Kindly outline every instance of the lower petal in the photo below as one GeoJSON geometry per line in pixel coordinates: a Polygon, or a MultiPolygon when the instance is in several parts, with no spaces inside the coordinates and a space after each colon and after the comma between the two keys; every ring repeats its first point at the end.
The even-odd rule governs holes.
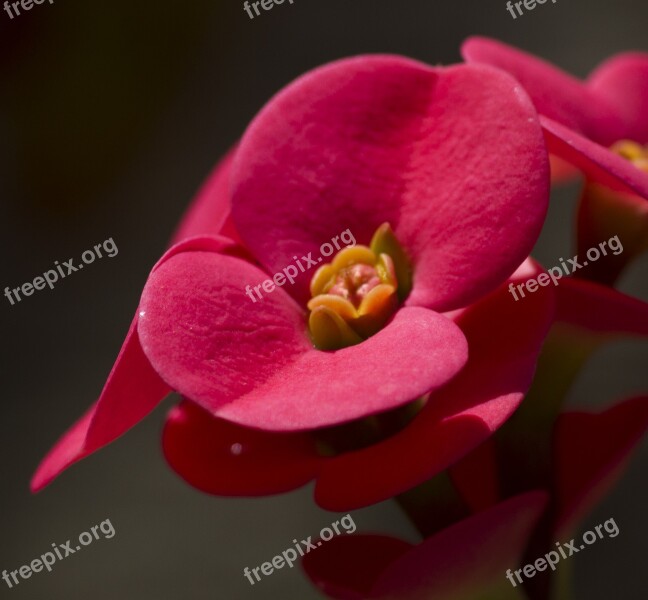
{"type": "Polygon", "coordinates": [[[257,496],[283,493],[303,486],[315,476],[320,460],[312,438],[306,434],[262,432],[245,428],[211,416],[208,412],[194,404],[186,401],[172,409],[165,424],[162,441],[165,457],[172,468],[191,485],[206,493],[222,496],[257,496]]]}

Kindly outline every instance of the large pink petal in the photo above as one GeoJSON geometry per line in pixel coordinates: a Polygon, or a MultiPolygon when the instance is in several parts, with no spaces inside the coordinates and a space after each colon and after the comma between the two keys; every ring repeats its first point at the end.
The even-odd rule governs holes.
{"type": "Polygon", "coordinates": [[[616,55],[599,66],[588,78],[588,86],[601,97],[605,98],[626,121],[632,139],[643,144],[648,143],[648,77],[648,54],[635,52],[616,55]]]}
{"type": "Polygon", "coordinates": [[[564,537],[576,526],[578,522],[605,494],[619,477],[632,451],[636,448],[648,429],[648,395],[622,402],[599,414],[572,412],[561,414],[558,420],[554,437],[556,502],[556,537],[564,537]]]}
{"type": "Polygon", "coordinates": [[[575,166],[589,178],[614,190],[633,193],[648,199],[648,174],[635,166],[629,161],[557,122],[542,116],[541,121],[545,134],[548,151],[575,166]]]}
{"type": "Polygon", "coordinates": [[[547,494],[540,492],[530,492],[510,499],[454,525],[427,540],[388,566],[375,585],[370,598],[428,599],[460,600],[470,598],[505,598],[513,590],[505,576],[507,569],[515,568],[520,561],[533,530],[547,504],[547,494]]]}
{"type": "Polygon", "coordinates": [[[207,493],[223,496],[256,496],[282,493],[302,486],[315,477],[321,459],[317,454],[312,438],[308,434],[282,433],[271,433],[248,429],[214,417],[193,403],[184,402],[172,409],[166,422],[163,434],[163,448],[165,456],[171,467],[191,485],[207,493]]]}
{"type": "MultiPolygon", "coordinates": [[[[312,250],[317,260],[320,246],[349,228],[359,243],[368,243],[376,227],[389,221],[415,266],[414,287],[407,303],[446,311],[466,304],[499,285],[528,254],[542,226],[548,199],[548,162],[535,110],[517,83],[505,73],[482,66],[455,66],[442,69],[394,56],[363,56],[336,62],[309,73],[284,89],[260,112],[244,136],[234,161],[232,176],[233,217],[243,240],[270,273],[278,272],[312,250]]],[[[306,296],[309,276],[306,272],[291,291],[302,302],[306,296]]]]}
{"type": "Polygon", "coordinates": [[[595,89],[590,89],[587,85],[544,60],[498,41],[481,37],[471,37],[463,45],[461,51],[464,58],[471,63],[487,64],[502,69],[516,78],[531,97],[539,113],[567,126],[604,145],[609,145],[618,140],[628,136],[630,132],[626,123],[617,112],[617,107],[595,89]]]}
{"type": "MultiPolygon", "coordinates": [[[[391,497],[425,481],[456,462],[486,439],[508,419],[518,406],[531,383],[538,355],[553,316],[553,290],[545,288],[516,302],[504,286],[486,299],[463,312],[457,320],[468,340],[470,357],[467,365],[450,384],[432,395],[419,415],[403,430],[391,438],[365,449],[341,455],[326,462],[318,479],[315,493],[317,502],[324,508],[341,511],[368,505],[391,497]]],[[[524,280],[523,270],[518,275],[524,280]]]]}
{"type": "Polygon", "coordinates": [[[139,330],[144,350],[154,367],[171,387],[209,410],[212,414],[246,426],[279,431],[302,430],[336,424],[380,412],[403,404],[448,382],[465,364],[467,350],[465,340],[459,329],[448,319],[429,310],[417,308],[402,308],[387,327],[364,343],[334,352],[324,352],[314,349],[307,334],[305,313],[283,289],[277,289],[254,302],[244,293],[247,284],[255,285],[268,276],[245,260],[212,252],[193,252],[176,255],[154,270],[142,294],[139,330]]]}
{"type": "MultiPolygon", "coordinates": [[[[136,314],[114,365],[98,400],[91,408],[58,442],[41,463],[32,479],[31,485],[32,491],[38,491],[47,485],[67,467],[116,439],[146,416],[171,390],[160,378],[142,351],[137,330],[138,317],[136,314]]],[[[192,239],[175,246],[162,257],[154,269],[176,254],[198,248],[208,248],[225,252],[234,252],[237,247],[225,238],[208,239],[192,239]]]]}

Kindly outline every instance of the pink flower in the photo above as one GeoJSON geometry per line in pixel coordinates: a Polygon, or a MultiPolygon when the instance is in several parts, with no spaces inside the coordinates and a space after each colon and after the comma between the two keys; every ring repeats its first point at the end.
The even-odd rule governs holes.
{"type": "Polygon", "coordinates": [[[617,191],[634,193],[648,199],[648,170],[636,167],[629,161],[609,149],[617,143],[628,139],[643,145],[648,144],[648,54],[635,52],[616,55],[602,64],[583,82],[536,57],[497,41],[473,36],[463,44],[462,54],[470,64],[488,64],[508,72],[517,79],[532,99],[541,117],[549,151],[585,173],[589,178],[617,191]]]}
{"type": "MultiPolygon", "coordinates": [[[[164,437],[165,452],[172,465],[195,486],[220,494],[265,494],[290,489],[319,474],[321,502],[326,505],[367,503],[412,485],[462,456],[500,426],[523,398],[549,320],[551,301],[541,294],[510,315],[501,286],[530,251],[542,225],[548,197],[548,161],[535,110],[510,77],[488,67],[462,65],[441,69],[393,56],[366,56],[340,61],[310,72],[280,92],[255,118],[238,146],[211,178],[179,229],[175,244],[154,267],[144,289],[138,312],[100,399],[49,454],[33,478],[32,489],[43,488],[66,467],[118,437],[147,414],[172,389],[187,400],[172,412],[164,437]],[[389,320],[333,352],[314,349],[308,330],[308,279],[306,275],[253,303],[245,294],[245,286],[262,282],[346,229],[363,245],[386,222],[394,230],[391,250],[376,250],[381,262],[375,265],[389,300],[389,320]],[[320,431],[401,408],[429,394],[426,406],[408,427],[408,436],[391,438],[368,449],[328,458],[315,451],[314,438],[320,431]],[[385,485],[383,455],[392,451],[409,463],[385,485]],[[371,468],[339,498],[334,492],[358,474],[358,466],[371,468]],[[412,450],[430,444],[422,461],[412,450]],[[450,319],[443,313],[473,304],[450,319]]],[[[314,336],[313,315],[321,309],[347,341],[360,330],[326,306],[313,308],[309,302],[311,332],[314,336]]]]}

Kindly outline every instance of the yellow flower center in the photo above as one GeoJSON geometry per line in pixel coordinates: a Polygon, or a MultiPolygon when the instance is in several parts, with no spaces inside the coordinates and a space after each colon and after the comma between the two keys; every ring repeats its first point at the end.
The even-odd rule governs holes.
{"type": "Polygon", "coordinates": [[[648,146],[643,146],[636,142],[628,140],[621,140],[612,145],[611,150],[615,153],[628,160],[638,168],[643,171],[648,173],[648,146]]]}
{"type": "Polygon", "coordinates": [[[389,224],[383,224],[375,233],[369,247],[360,245],[345,248],[336,255],[331,263],[322,265],[313,276],[310,286],[312,299],[308,303],[309,315],[309,328],[314,345],[321,350],[334,350],[360,343],[384,327],[411,289],[411,272],[410,263],[395,236],[389,224]]]}

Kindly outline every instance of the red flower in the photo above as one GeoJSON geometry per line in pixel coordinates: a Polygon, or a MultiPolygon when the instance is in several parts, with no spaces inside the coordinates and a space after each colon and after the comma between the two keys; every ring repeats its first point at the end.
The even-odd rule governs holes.
{"type": "Polygon", "coordinates": [[[164,449],[172,465],[196,486],[218,494],[265,494],[290,489],[319,474],[318,498],[324,506],[365,504],[408,488],[455,461],[497,429],[515,409],[526,391],[551,312],[550,298],[541,294],[513,310],[501,285],[532,248],[544,218],[548,193],[548,163],[542,135],[533,107],[509,76],[487,67],[461,65],[441,70],[399,57],[379,56],[344,60],[310,72],[283,90],[256,117],[236,150],[211,179],[177,235],[205,234],[173,246],[151,271],[136,318],[98,403],[56,446],[34,476],[33,489],[41,489],[64,468],[119,436],[147,414],[173,388],[187,399],[173,411],[164,436],[164,449]],[[371,246],[379,263],[359,261],[380,280],[388,318],[367,323],[344,312],[364,310],[335,295],[343,280],[323,284],[323,306],[309,303],[311,332],[317,343],[319,327],[346,346],[331,352],[315,349],[308,334],[308,280],[305,275],[253,304],[244,288],[267,279],[346,229],[365,245],[378,228],[371,246]],[[314,435],[321,430],[394,410],[428,394],[425,407],[404,431],[367,449],[325,458],[315,452],[314,435]],[[385,478],[386,457],[401,467],[385,478]],[[475,303],[452,319],[440,313],[455,310],[475,303]],[[394,235],[386,240],[384,222],[390,224],[394,235]],[[326,302],[344,309],[338,315],[326,302]]]}

